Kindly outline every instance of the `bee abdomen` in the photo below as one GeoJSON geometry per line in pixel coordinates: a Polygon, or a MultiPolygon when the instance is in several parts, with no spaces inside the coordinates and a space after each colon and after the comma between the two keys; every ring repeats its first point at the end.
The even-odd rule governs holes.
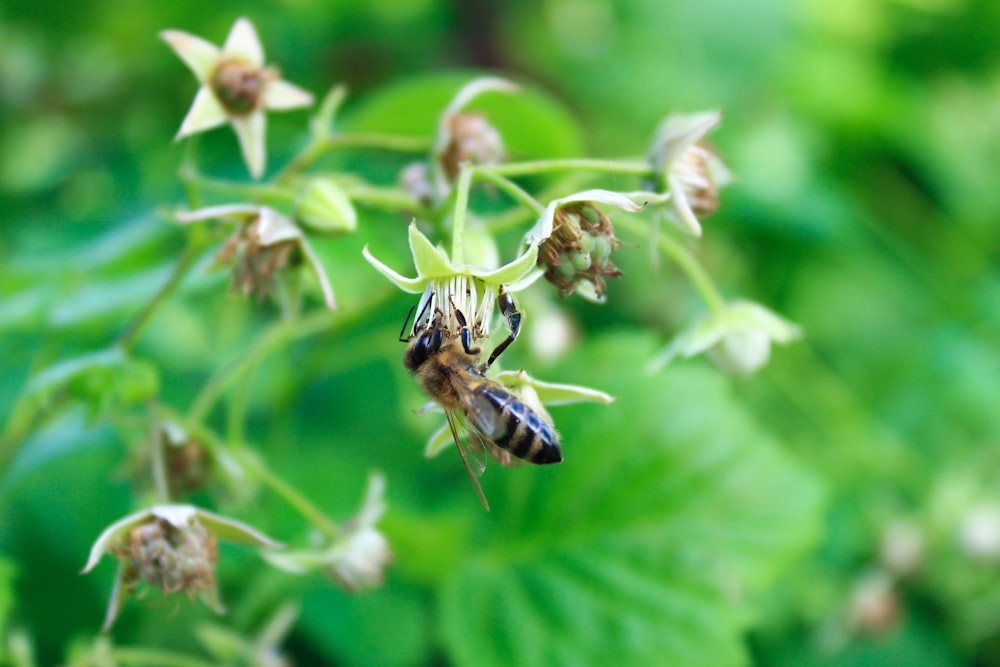
{"type": "Polygon", "coordinates": [[[536,464],[557,463],[563,461],[557,438],[552,428],[530,408],[511,393],[500,387],[489,387],[484,389],[484,394],[496,406],[499,417],[495,433],[488,434],[496,445],[511,452],[515,456],[536,464]]]}

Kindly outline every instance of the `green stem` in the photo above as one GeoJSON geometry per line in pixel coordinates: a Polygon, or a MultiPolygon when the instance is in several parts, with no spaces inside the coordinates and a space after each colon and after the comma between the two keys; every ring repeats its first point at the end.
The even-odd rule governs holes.
{"type": "MultiPolygon", "coordinates": [[[[656,240],[658,247],[663,254],[674,261],[689,278],[710,310],[717,313],[723,310],[725,306],[725,301],[709,275],[695,257],[687,248],[668,233],[659,233],[656,240]]],[[[628,229],[637,234],[648,234],[649,230],[643,223],[626,217],[618,217],[615,222],[616,226],[628,229]]]]}
{"type": "Polygon", "coordinates": [[[213,667],[216,663],[193,657],[155,649],[118,647],[111,650],[110,655],[112,661],[119,663],[166,667],[213,667]]]}
{"type": "Polygon", "coordinates": [[[158,407],[151,401],[148,407],[149,415],[149,447],[151,462],[151,470],[158,503],[163,504],[169,504],[170,497],[162,435],[161,422],[158,407]]]}
{"type": "Polygon", "coordinates": [[[431,140],[426,138],[372,133],[355,133],[315,138],[274,177],[273,182],[277,185],[285,184],[307,169],[324,154],[340,149],[351,148],[360,148],[409,153],[422,153],[428,151],[431,145],[431,140]]]}
{"type": "Polygon", "coordinates": [[[537,174],[552,171],[583,170],[596,172],[622,174],[649,178],[653,177],[653,169],[649,162],[576,158],[541,160],[510,163],[492,166],[488,169],[496,174],[506,176],[519,176],[537,174]]]}
{"type": "Polygon", "coordinates": [[[150,301],[137,314],[118,338],[117,344],[126,351],[134,344],[153,315],[164,302],[179,286],[197,258],[202,248],[201,244],[194,240],[194,234],[188,236],[188,241],[166,282],[160,288],[150,301]]]}
{"type": "Polygon", "coordinates": [[[466,166],[461,169],[456,186],[454,211],[452,223],[452,243],[451,262],[461,264],[464,260],[464,228],[471,183],[475,168],[470,166],[466,166]]]}
{"type": "Polygon", "coordinates": [[[317,333],[330,327],[340,313],[325,311],[318,311],[293,322],[276,322],[262,332],[254,342],[237,358],[227,365],[219,369],[209,380],[195,399],[186,419],[194,423],[202,423],[226,388],[244,371],[264,358],[274,349],[288,342],[317,333]]]}
{"type": "Polygon", "coordinates": [[[544,206],[525,190],[509,179],[497,173],[492,168],[480,167],[475,170],[475,175],[482,179],[492,183],[504,191],[516,201],[537,215],[541,215],[546,210],[544,206]]]}
{"type": "Polygon", "coordinates": [[[308,498],[292,485],[276,474],[256,459],[249,457],[240,457],[246,467],[250,468],[259,481],[281,497],[300,514],[332,540],[339,539],[341,532],[339,526],[308,498]]]}

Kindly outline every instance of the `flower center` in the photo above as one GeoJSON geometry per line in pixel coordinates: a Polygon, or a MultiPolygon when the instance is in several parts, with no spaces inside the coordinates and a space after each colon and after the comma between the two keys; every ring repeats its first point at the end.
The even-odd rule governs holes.
{"type": "Polygon", "coordinates": [[[238,60],[223,60],[218,65],[210,80],[211,88],[226,111],[234,115],[245,115],[264,105],[264,88],[271,81],[280,77],[274,68],[259,68],[238,60]]]}

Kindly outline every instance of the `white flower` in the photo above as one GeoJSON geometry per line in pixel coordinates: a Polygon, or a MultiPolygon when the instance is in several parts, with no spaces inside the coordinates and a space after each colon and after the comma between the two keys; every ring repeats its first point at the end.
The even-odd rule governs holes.
{"type": "Polygon", "coordinates": [[[253,23],[241,17],[234,24],[221,49],[201,38],[179,30],[165,30],[159,34],[189,67],[202,85],[176,136],[176,140],[229,122],[236,132],[245,162],[252,176],[258,179],[263,173],[266,161],[265,144],[266,119],[265,110],[286,110],[312,105],[313,97],[310,93],[281,79],[276,68],[264,66],[264,52],[253,23]]]}
{"type": "MultiPolygon", "coordinates": [[[[363,251],[364,257],[381,273],[404,292],[422,295],[416,311],[421,321],[414,321],[412,331],[417,329],[433,316],[434,309],[438,308],[444,313],[445,321],[458,328],[453,306],[471,318],[470,326],[476,337],[488,337],[495,300],[501,285],[505,292],[514,292],[527,286],[542,274],[534,269],[538,255],[538,244],[531,244],[513,261],[497,269],[490,269],[477,265],[452,262],[444,250],[433,245],[413,221],[409,228],[409,242],[417,274],[416,278],[408,278],[398,273],[373,256],[366,245],[363,251]]],[[[483,256],[493,253],[484,251],[483,256]]]]}
{"type": "Polygon", "coordinates": [[[730,179],[729,173],[714,151],[702,141],[705,135],[720,123],[722,118],[721,112],[712,111],[687,115],[677,114],[667,117],[660,126],[649,157],[654,169],[657,188],[670,196],[667,217],[684,230],[695,236],[700,236],[702,232],[699,220],[718,209],[718,187],[727,183],[730,179]]]}
{"type": "Polygon", "coordinates": [[[174,215],[179,222],[188,223],[215,218],[232,219],[242,225],[221,253],[231,255],[241,251],[245,257],[236,273],[236,284],[244,292],[254,291],[265,292],[269,289],[269,282],[275,272],[283,268],[288,258],[286,251],[297,247],[313,270],[322,291],[326,305],[331,309],[336,309],[336,304],[332,287],[322,264],[299,227],[291,220],[269,207],[246,204],[234,204],[209,207],[189,212],[179,212],[174,215]],[[263,262],[258,260],[262,249],[281,249],[281,255],[263,262]]]}
{"type": "Polygon", "coordinates": [[[747,301],[734,301],[725,305],[721,310],[712,313],[675,338],[665,350],[650,363],[650,370],[655,372],[678,355],[687,358],[705,352],[714,363],[728,373],[743,376],[751,374],[768,362],[772,342],[784,344],[801,337],[802,333],[799,327],[758,304],[747,301]]]}

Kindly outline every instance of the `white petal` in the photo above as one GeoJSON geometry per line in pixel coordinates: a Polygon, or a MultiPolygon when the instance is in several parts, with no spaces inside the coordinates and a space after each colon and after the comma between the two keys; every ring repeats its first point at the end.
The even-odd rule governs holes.
{"type": "Polygon", "coordinates": [[[218,47],[201,38],[182,31],[174,30],[165,30],[160,33],[160,37],[167,43],[192,71],[201,83],[205,83],[210,77],[218,62],[221,52],[218,47]]]}
{"type": "Polygon", "coordinates": [[[309,92],[284,80],[269,82],[265,90],[265,108],[275,110],[284,110],[311,106],[314,101],[313,95],[309,92]]]}
{"type": "Polygon", "coordinates": [[[655,145],[653,158],[658,169],[662,170],[667,168],[674,160],[722,121],[722,113],[718,111],[710,111],[692,114],[678,114],[670,116],[662,123],[659,133],[659,137],[655,145]]]}
{"type": "Polygon", "coordinates": [[[266,117],[262,110],[257,110],[244,117],[235,117],[230,120],[237,135],[242,153],[249,172],[253,178],[259,179],[264,172],[266,161],[265,145],[266,117]]]}
{"type": "Polygon", "coordinates": [[[684,188],[674,175],[670,174],[668,178],[669,191],[672,196],[671,203],[671,210],[676,214],[670,217],[681,229],[697,237],[702,236],[702,229],[699,222],[690,205],[684,191],[684,188]]]}
{"type": "Polygon", "coordinates": [[[202,86],[198,91],[194,100],[175,137],[175,141],[187,136],[213,128],[225,123],[229,119],[225,111],[208,86],[202,86]]]}
{"type": "Polygon", "coordinates": [[[300,241],[304,238],[301,230],[287,217],[268,207],[258,207],[259,217],[257,232],[259,243],[264,246],[272,245],[284,241],[300,241]]]}
{"type": "Polygon", "coordinates": [[[226,56],[236,56],[244,60],[249,64],[259,68],[264,65],[264,55],[263,48],[253,24],[246,18],[241,17],[234,24],[223,46],[222,52],[226,56]]]}
{"type": "Polygon", "coordinates": [[[620,193],[599,189],[592,189],[570,195],[566,197],[556,200],[558,206],[569,203],[588,201],[597,203],[610,204],[629,212],[637,212],[642,211],[645,207],[645,203],[639,204],[633,201],[627,196],[620,193]]]}

